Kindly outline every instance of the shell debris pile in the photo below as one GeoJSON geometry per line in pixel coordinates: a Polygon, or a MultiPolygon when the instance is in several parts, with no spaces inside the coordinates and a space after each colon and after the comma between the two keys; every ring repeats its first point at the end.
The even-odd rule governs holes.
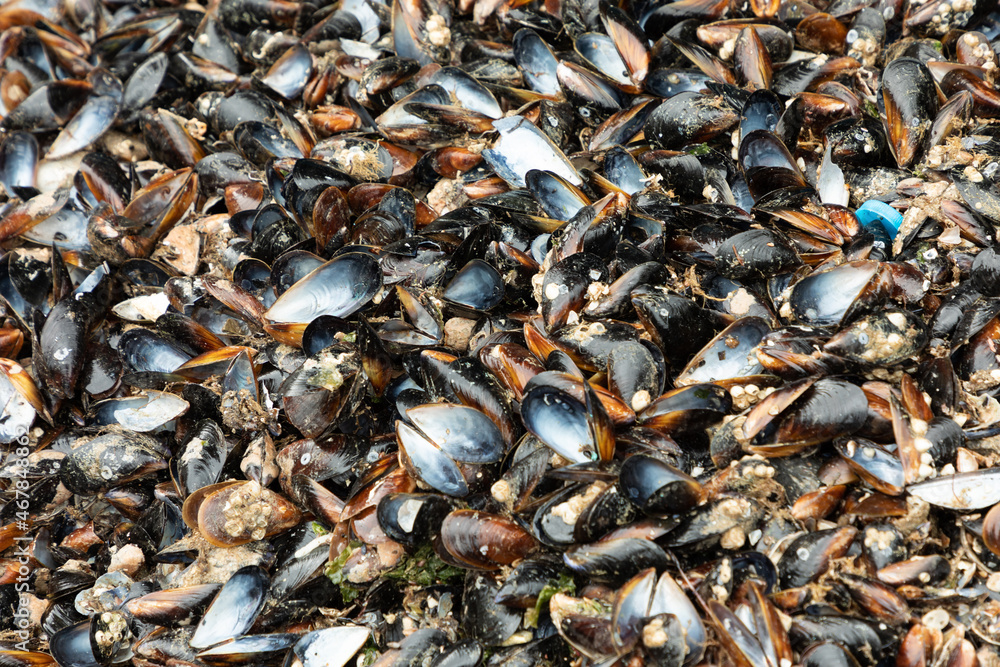
{"type": "Polygon", "coordinates": [[[1000,663],[1000,101],[1000,10],[995,0],[271,0],[6,0],[0,17],[0,667],[422,666],[994,667],[1000,663]]]}

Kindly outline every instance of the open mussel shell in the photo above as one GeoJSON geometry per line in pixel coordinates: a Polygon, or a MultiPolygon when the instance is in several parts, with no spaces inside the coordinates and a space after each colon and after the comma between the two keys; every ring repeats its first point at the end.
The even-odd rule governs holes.
{"type": "Polygon", "coordinates": [[[50,651],[57,664],[69,667],[96,667],[101,664],[94,654],[90,636],[91,622],[87,620],[78,624],[64,628],[55,633],[50,641],[50,651]]]}
{"type": "Polygon", "coordinates": [[[640,639],[643,621],[649,616],[649,608],[656,580],[656,571],[652,567],[640,573],[625,583],[616,596],[612,614],[612,637],[616,647],[620,651],[630,651],[640,639]]]}
{"type": "Polygon", "coordinates": [[[316,269],[293,285],[279,297],[263,316],[273,326],[301,324],[303,329],[306,324],[323,315],[346,317],[356,312],[367,304],[382,286],[382,272],[375,259],[365,253],[346,253],[336,257],[316,269]]]}
{"type": "Polygon", "coordinates": [[[685,386],[700,383],[722,383],[746,377],[762,374],[763,368],[754,352],[764,336],[772,329],[765,320],[757,317],[749,316],[737,320],[727,327],[710,341],[694,356],[680,373],[675,381],[676,386],[685,386]]]}
{"type": "Polygon", "coordinates": [[[587,413],[584,404],[558,388],[539,384],[525,394],[521,404],[521,414],[526,428],[542,442],[554,451],[574,463],[596,460],[600,458],[588,425],[587,413]]]}
{"type": "Polygon", "coordinates": [[[8,359],[0,359],[0,400],[4,405],[4,420],[0,425],[0,442],[12,442],[29,429],[39,414],[48,418],[48,413],[43,402],[41,393],[25,369],[15,362],[8,359]]]}
{"type": "Polygon", "coordinates": [[[343,667],[365,643],[371,634],[370,629],[360,626],[347,625],[343,626],[315,630],[304,635],[293,646],[291,654],[285,663],[286,667],[343,667]]]}
{"type": "Polygon", "coordinates": [[[463,267],[459,271],[444,290],[442,296],[445,300],[460,306],[476,311],[487,311],[498,305],[504,298],[504,282],[501,275],[494,267],[482,260],[471,260],[463,267]]]}
{"type": "Polygon", "coordinates": [[[828,270],[810,274],[794,285],[789,302],[796,318],[807,324],[823,326],[836,325],[877,309],[888,299],[889,277],[878,262],[859,260],[846,263],[828,270]]]}
{"type": "Polygon", "coordinates": [[[95,655],[102,664],[120,662],[131,656],[130,642],[132,636],[126,615],[120,611],[103,611],[95,614],[91,617],[90,632],[90,643],[95,655]]]}
{"type": "Polygon", "coordinates": [[[183,624],[200,615],[222,587],[218,584],[203,584],[154,592],[128,601],[124,608],[136,619],[159,626],[171,627],[183,624]]]}
{"type": "Polygon", "coordinates": [[[665,462],[651,456],[636,454],[625,460],[619,473],[618,484],[624,495],[641,510],[650,516],[666,516],[684,513],[699,503],[702,495],[701,485],[693,478],[665,462]]]}
{"type": "Polygon", "coordinates": [[[409,547],[413,547],[437,534],[444,519],[454,508],[447,498],[434,494],[408,494],[404,493],[387,495],[379,501],[377,511],[379,525],[389,538],[409,547]]]}
{"type": "Polygon", "coordinates": [[[204,649],[245,634],[256,620],[264,604],[270,583],[266,573],[260,567],[251,565],[237,570],[217,594],[197,626],[190,642],[191,648],[204,649]]]}

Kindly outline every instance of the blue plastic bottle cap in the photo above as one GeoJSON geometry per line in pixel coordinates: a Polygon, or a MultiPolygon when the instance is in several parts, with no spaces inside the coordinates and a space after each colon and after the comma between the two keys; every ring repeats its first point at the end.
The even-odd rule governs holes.
{"type": "Polygon", "coordinates": [[[863,226],[867,226],[877,220],[882,226],[891,239],[895,237],[903,220],[903,215],[893,207],[881,201],[875,200],[869,200],[856,210],[856,215],[859,221],[863,226]]]}

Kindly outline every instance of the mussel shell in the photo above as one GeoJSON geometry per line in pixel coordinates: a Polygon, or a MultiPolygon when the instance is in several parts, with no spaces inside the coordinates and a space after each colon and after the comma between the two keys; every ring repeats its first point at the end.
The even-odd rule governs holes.
{"type": "Polygon", "coordinates": [[[714,97],[688,91],[676,94],[659,105],[647,119],[644,129],[647,139],[660,149],[678,149],[688,144],[704,142],[726,131],[738,121],[738,115],[714,97]]]}
{"type": "Polygon", "coordinates": [[[766,278],[792,269],[801,263],[798,254],[789,239],[775,231],[763,229],[753,229],[736,235],[726,240],[716,254],[716,267],[720,274],[737,281],[766,278]]]}
{"type": "Polygon", "coordinates": [[[567,393],[557,388],[540,384],[529,390],[525,395],[521,404],[521,414],[526,428],[547,446],[560,455],[574,463],[597,460],[599,455],[590,430],[585,406],[567,393]]]}
{"type": "Polygon", "coordinates": [[[660,350],[647,341],[640,343],[630,342],[622,344],[618,349],[612,351],[608,360],[608,385],[611,392],[620,396],[622,400],[634,410],[641,411],[653,397],[661,394],[666,381],[667,370],[660,350]]]}
{"type": "Polygon", "coordinates": [[[91,645],[90,632],[91,622],[88,620],[73,626],[66,627],[55,633],[50,641],[50,652],[59,665],[65,665],[69,667],[97,667],[101,664],[95,656],[91,645]]]}
{"type": "Polygon", "coordinates": [[[379,524],[388,537],[404,545],[412,547],[438,533],[444,519],[453,509],[452,503],[437,494],[404,494],[389,494],[378,502],[377,515],[379,524]]]}
{"type": "Polygon", "coordinates": [[[757,528],[763,516],[763,510],[760,504],[750,498],[740,497],[725,497],[704,504],[697,507],[681,518],[673,529],[658,539],[658,543],[677,552],[696,554],[716,548],[724,538],[748,534],[757,528]]]}
{"type": "Polygon", "coordinates": [[[849,435],[860,429],[868,418],[868,401],[860,387],[841,378],[823,378],[812,384],[785,410],[754,437],[752,441],[755,447],[761,447],[762,452],[767,450],[767,444],[773,444],[778,448],[791,446],[802,447],[827,441],[842,435],[849,435]]]}
{"type": "Polygon", "coordinates": [[[649,608],[656,580],[656,571],[652,567],[641,572],[624,584],[615,597],[612,613],[612,626],[613,640],[619,651],[630,651],[640,639],[643,624],[649,613],[649,608]]]}
{"type": "Polygon", "coordinates": [[[528,609],[534,607],[539,595],[550,582],[558,577],[561,567],[557,562],[543,559],[529,558],[516,565],[506,577],[495,597],[497,602],[511,607],[528,609]]]}
{"type": "Polygon", "coordinates": [[[892,642],[880,635],[876,628],[876,622],[862,619],[843,616],[820,616],[816,617],[796,616],[788,633],[794,649],[801,651],[817,642],[832,641],[844,647],[861,662],[864,667],[874,667],[880,660],[892,642]]]}
{"type": "Polygon", "coordinates": [[[125,609],[138,620],[160,626],[174,626],[190,620],[200,614],[222,587],[218,584],[202,584],[188,587],[158,591],[130,600],[125,604],[125,609]]]}
{"type": "Polygon", "coordinates": [[[333,424],[338,424],[350,414],[360,397],[363,386],[363,378],[359,355],[355,347],[342,343],[336,343],[321,350],[306,360],[298,370],[288,376],[278,389],[286,417],[305,437],[317,437],[333,424]]]}
{"type": "Polygon", "coordinates": [[[272,536],[285,531],[297,524],[301,515],[298,509],[287,500],[254,481],[248,481],[225,485],[201,498],[190,496],[188,502],[197,503],[197,522],[199,531],[204,538],[216,546],[225,547],[238,545],[272,536]]]}
{"type": "Polygon", "coordinates": [[[510,565],[524,558],[536,547],[536,543],[530,534],[515,522],[500,516],[471,510],[454,510],[444,520],[441,527],[440,536],[442,545],[457,562],[468,568],[488,570],[497,569],[504,565],[510,565]]]}
{"type": "Polygon", "coordinates": [[[138,434],[110,433],[95,438],[76,448],[63,460],[59,473],[59,479],[67,489],[75,493],[88,495],[129,481],[166,467],[167,461],[153,440],[138,434]]]}
{"type": "Polygon", "coordinates": [[[190,642],[192,648],[203,649],[246,633],[256,620],[264,604],[270,583],[266,573],[260,567],[251,565],[238,569],[218,593],[195,630],[190,642]]]}
{"type": "Polygon", "coordinates": [[[618,484],[624,495],[641,510],[651,516],[668,516],[687,512],[700,502],[702,494],[700,484],[693,478],[655,457],[638,454],[630,456],[623,464],[619,476],[618,484]]]}
{"type": "Polygon", "coordinates": [[[908,311],[900,309],[891,309],[882,311],[862,318],[852,323],[828,340],[823,349],[861,364],[885,367],[893,365],[920,353],[928,341],[929,337],[923,320],[908,311]]]}
{"type": "Polygon", "coordinates": [[[559,93],[561,89],[556,76],[556,70],[558,62],[551,49],[531,28],[522,28],[514,34],[512,42],[513,57],[531,89],[544,95],[551,95],[559,93]]]}
{"type": "Polygon", "coordinates": [[[345,253],[322,265],[294,284],[278,298],[265,314],[265,318],[272,323],[308,323],[322,315],[330,315],[338,317],[347,317],[366,305],[382,286],[382,273],[376,260],[369,255],[361,253],[345,253]]]}
{"type": "Polygon", "coordinates": [[[631,299],[639,319],[653,340],[659,346],[667,360],[674,364],[686,363],[690,357],[712,339],[718,328],[718,320],[715,314],[701,307],[691,299],[676,294],[672,294],[661,288],[642,286],[632,291],[631,299]]]}
{"type": "Polygon", "coordinates": [[[494,267],[482,260],[471,260],[458,272],[445,289],[442,295],[444,299],[455,304],[477,311],[488,311],[500,303],[504,296],[504,283],[500,274],[494,267]]]}
{"type": "Polygon", "coordinates": [[[133,372],[171,373],[191,359],[191,355],[186,353],[176,345],[164,337],[142,328],[137,327],[124,333],[119,341],[118,349],[124,363],[133,372]]]}
{"type": "Polygon", "coordinates": [[[950,563],[942,556],[936,554],[927,556],[918,556],[905,560],[897,560],[882,567],[876,574],[879,581],[890,586],[937,584],[946,580],[951,576],[952,570],[950,563]]]}
{"type": "Polygon", "coordinates": [[[882,72],[880,92],[885,107],[886,121],[891,147],[898,165],[902,168],[910,166],[922,153],[925,141],[938,110],[938,97],[933,78],[926,65],[914,58],[898,58],[888,64],[882,72]]]}
{"type": "Polygon", "coordinates": [[[447,404],[427,404],[408,409],[406,415],[410,422],[455,461],[470,463],[492,463],[499,459],[505,448],[503,436],[487,415],[477,409],[461,405],[447,404]]]}
{"type": "Polygon", "coordinates": [[[840,454],[857,474],[879,491],[892,495],[898,495],[903,492],[905,484],[904,474],[902,465],[898,457],[875,443],[859,438],[838,438],[835,442],[835,446],[840,454]]]}
{"type": "Polygon", "coordinates": [[[659,571],[665,569],[668,563],[666,554],[661,547],[651,541],[635,538],[622,538],[594,544],[573,546],[563,554],[564,563],[574,572],[596,581],[613,585],[621,585],[646,568],[652,567],[659,571]]]}
{"type": "Polygon", "coordinates": [[[543,277],[541,311],[546,330],[551,331],[565,325],[571,311],[579,312],[582,308],[589,285],[593,282],[601,282],[607,279],[607,270],[603,261],[594,255],[586,253],[576,253],[564,259],[549,269],[543,277]]]}
{"type": "Polygon", "coordinates": [[[423,435],[420,431],[401,421],[396,422],[396,438],[399,445],[399,459],[402,466],[416,479],[428,486],[448,495],[456,497],[464,497],[470,493],[469,481],[460,466],[437,445],[423,435]]]}
{"type": "Polygon", "coordinates": [[[591,600],[574,598],[562,593],[557,593],[549,600],[549,613],[559,634],[568,645],[586,657],[596,661],[608,660],[615,652],[612,636],[612,624],[609,612],[604,605],[596,604],[591,600]]]}
{"type": "Polygon", "coordinates": [[[739,152],[739,162],[751,194],[755,199],[759,199],[765,195],[781,188],[806,186],[806,181],[788,150],[779,138],[772,132],[765,130],[754,130],[741,137],[739,152]]]}
{"type": "Polygon", "coordinates": [[[360,650],[371,634],[371,630],[362,626],[349,625],[316,630],[303,635],[293,647],[292,652],[301,663],[303,667],[320,667],[327,664],[346,664],[355,653],[360,650]]]}
{"type": "Polygon", "coordinates": [[[557,146],[540,130],[532,123],[521,117],[511,117],[495,121],[492,125],[500,132],[501,138],[493,147],[482,151],[482,157],[496,172],[502,178],[515,187],[525,187],[525,175],[532,169],[546,169],[564,178],[575,186],[583,182],[576,170],[557,146]]]}
{"type": "Polygon", "coordinates": [[[639,424],[666,434],[681,434],[697,432],[721,420],[724,415],[732,407],[732,400],[729,393],[724,388],[714,385],[698,384],[683,387],[669,391],[653,401],[638,415],[637,420],[639,424]]]}
{"type": "Polygon", "coordinates": [[[822,642],[811,647],[802,654],[801,663],[802,667],[857,667],[858,663],[851,653],[841,646],[832,642],[822,642]]]}
{"type": "Polygon", "coordinates": [[[275,662],[284,657],[288,650],[298,639],[298,635],[294,633],[282,633],[278,634],[265,634],[242,636],[216,645],[198,653],[197,658],[210,665],[227,665],[238,664],[251,659],[264,663],[275,662]]]}
{"type": "Polygon", "coordinates": [[[828,568],[831,560],[841,557],[847,552],[858,532],[853,526],[845,526],[840,528],[818,531],[806,534],[791,542],[778,562],[779,577],[782,588],[791,588],[805,585],[821,576],[828,568]]]}
{"type": "Polygon", "coordinates": [[[55,305],[48,314],[39,332],[39,352],[37,356],[40,375],[46,380],[48,391],[57,397],[70,398],[76,391],[86,353],[86,339],[101,313],[99,306],[90,295],[81,295],[82,298],[67,298],[55,305]]]}
{"type": "Polygon", "coordinates": [[[467,572],[462,600],[462,609],[463,627],[470,636],[488,646],[498,646],[507,641],[517,630],[520,626],[522,615],[520,610],[498,603],[496,599],[501,583],[490,572],[467,572]]]}
{"type": "Polygon", "coordinates": [[[853,261],[825,271],[811,274],[794,285],[790,299],[792,311],[799,320],[809,324],[822,326],[835,325],[880,307],[888,296],[888,282],[878,263],[867,261],[853,261]]]}
{"type": "Polygon", "coordinates": [[[736,320],[705,345],[689,362],[674,381],[677,386],[692,385],[696,383],[716,383],[726,380],[762,374],[763,368],[754,351],[763,338],[770,330],[769,324],[762,318],[748,316],[736,320]]]}

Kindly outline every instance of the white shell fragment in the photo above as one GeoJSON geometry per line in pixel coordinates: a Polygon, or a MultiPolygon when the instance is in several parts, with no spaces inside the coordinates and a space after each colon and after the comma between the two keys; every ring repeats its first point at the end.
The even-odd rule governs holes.
{"type": "Polygon", "coordinates": [[[532,169],[546,170],[556,174],[576,185],[582,185],[582,180],[579,174],[562,152],[548,137],[529,121],[522,117],[513,116],[493,122],[493,126],[502,135],[491,149],[482,150],[482,155],[499,176],[512,185],[521,188],[526,187],[525,176],[532,169]]]}
{"type": "Polygon", "coordinates": [[[938,477],[906,487],[911,495],[935,506],[956,510],[977,510],[990,507],[1000,502],[1000,467],[938,477]]]}
{"type": "Polygon", "coordinates": [[[169,423],[185,413],[189,407],[189,403],[177,395],[166,392],[150,390],[147,395],[121,399],[115,398],[96,404],[94,409],[98,420],[107,423],[117,423],[124,428],[139,432],[151,432],[169,423]]]}
{"type": "Polygon", "coordinates": [[[27,433],[36,418],[36,410],[27,399],[17,388],[6,373],[0,373],[0,403],[3,407],[0,416],[0,443],[10,443],[14,441],[20,436],[27,433]]]}
{"type": "Polygon", "coordinates": [[[345,626],[317,630],[309,633],[301,638],[292,649],[293,653],[302,667],[342,667],[362,648],[371,633],[368,628],[360,626],[345,626]]]}
{"type": "Polygon", "coordinates": [[[847,206],[849,202],[849,191],[846,185],[844,173],[832,160],[831,153],[831,147],[827,145],[819,172],[818,185],[818,192],[823,203],[847,206]]]}
{"type": "Polygon", "coordinates": [[[132,322],[154,322],[158,317],[166,312],[170,305],[169,298],[162,292],[140,296],[125,300],[115,305],[112,309],[115,315],[124,320],[132,322]]]}

